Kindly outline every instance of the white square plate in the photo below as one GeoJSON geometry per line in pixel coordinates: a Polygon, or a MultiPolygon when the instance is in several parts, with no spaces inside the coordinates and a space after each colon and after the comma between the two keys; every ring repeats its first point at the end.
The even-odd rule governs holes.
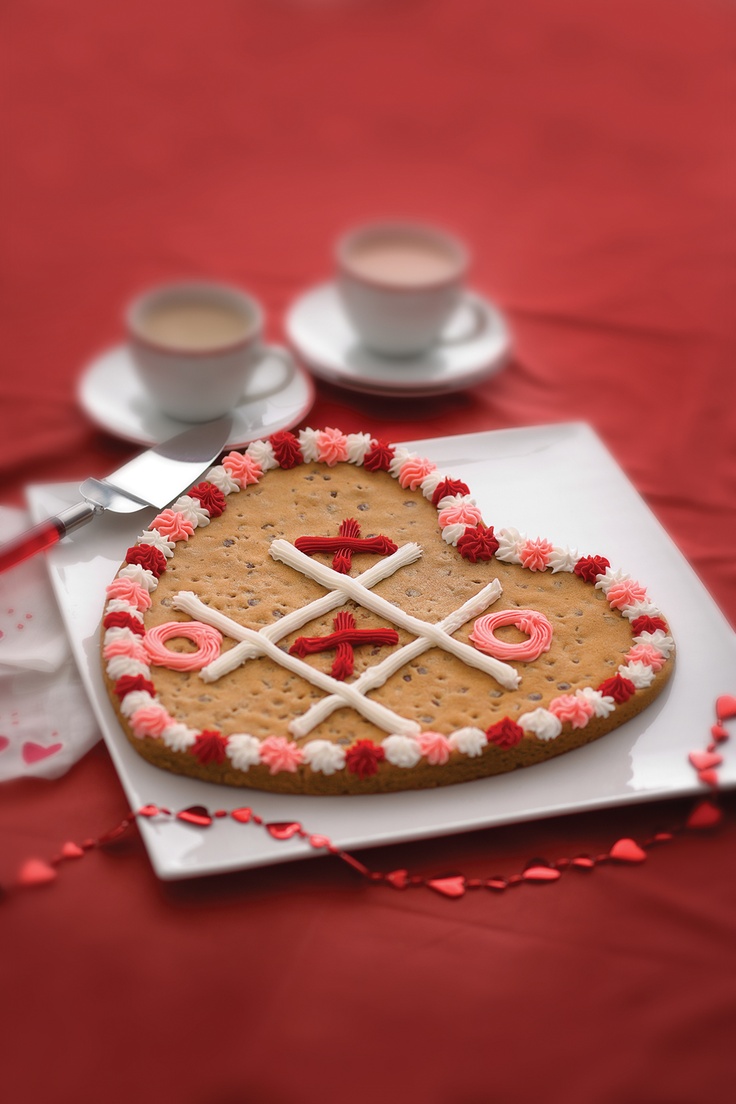
{"type": "MultiPolygon", "coordinates": [[[[357,797],[297,797],[221,787],[159,771],[139,757],[124,737],[104,688],[99,658],[99,626],[106,588],[149,515],[104,515],[57,546],[47,556],[51,578],[85,687],[132,808],[151,803],[177,810],[200,804],[211,810],[249,806],[268,822],[299,821],[307,831],[328,836],[339,848],[351,849],[443,835],[577,811],[694,793],[703,789],[686,757],[707,744],[717,696],[735,691],[736,637],[705,588],[590,428],[583,424],[563,424],[407,442],[412,450],[433,460],[444,474],[464,479],[477,499],[487,524],[507,526],[578,549],[581,555],[600,554],[642,582],[669,622],[678,647],[675,674],[662,695],[649,709],[602,739],[552,761],[502,776],[427,791],[357,797]]],[[[161,879],[178,879],[265,865],[319,854],[300,838],[276,842],[265,832],[223,817],[205,831],[176,820],[140,820],[141,831],[156,873],[161,879]]],[[[76,484],[50,484],[29,488],[29,502],[37,521],[78,500],[76,484]]],[[[736,784],[736,753],[727,745],[719,775],[722,785],[736,784]]]]}

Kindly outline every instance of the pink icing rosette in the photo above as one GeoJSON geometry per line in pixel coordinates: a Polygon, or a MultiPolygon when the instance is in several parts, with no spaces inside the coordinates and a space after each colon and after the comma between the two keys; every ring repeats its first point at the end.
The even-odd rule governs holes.
{"type": "Polygon", "coordinates": [[[257,483],[263,474],[261,466],[247,453],[232,452],[223,458],[222,465],[236,482],[243,488],[248,485],[257,483]]]}
{"type": "Polygon", "coordinates": [[[297,745],[284,737],[272,735],[263,740],[260,747],[260,753],[261,761],[269,766],[270,773],[275,774],[281,771],[296,772],[298,766],[303,760],[302,750],[297,745]]]}
{"type": "Polygon", "coordinates": [[[581,728],[586,726],[590,718],[594,713],[594,706],[584,698],[576,695],[561,695],[551,701],[548,708],[561,722],[569,722],[573,728],[581,728]]]}
{"type": "Polygon", "coordinates": [[[166,508],[151,522],[150,528],[155,529],[162,535],[173,541],[188,540],[195,530],[195,525],[179,512],[166,508]]]}
{"type": "Polygon", "coordinates": [[[442,509],[438,516],[438,523],[441,528],[457,524],[467,526],[475,526],[482,521],[482,515],[479,508],[469,503],[455,503],[442,509]]]}
{"type": "Polygon", "coordinates": [[[150,609],[152,602],[149,592],[133,580],[126,577],[118,577],[106,587],[106,593],[109,599],[116,599],[121,600],[134,607],[141,612],[150,609]]]}
{"type": "Polygon", "coordinates": [[[147,653],[139,638],[132,640],[128,638],[122,638],[110,642],[103,647],[103,658],[107,660],[115,656],[124,655],[147,665],[149,661],[147,653]]]}
{"type": "Polygon", "coordinates": [[[612,583],[606,595],[609,605],[613,608],[621,609],[646,599],[646,589],[637,582],[631,579],[627,579],[612,583]]]}
{"type": "Polygon", "coordinates": [[[545,539],[538,538],[534,540],[527,540],[519,549],[519,556],[522,566],[533,571],[544,571],[549,563],[550,557],[554,549],[553,545],[545,539]]]}
{"type": "Polygon", "coordinates": [[[398,481],[401,487],[405,489],[416,490],[427,476],[436,470],[436,465],[429,460],[416,457],[408,457],[401,466],[398,473],[398,481]]]}
{"type": "Polygon", "coordinates": [[[428,762],[433,765],[441,765],[447,762],[452,748],[447,738],[442,734],[432,731],[425,731],[418,734],[416,738],[423,755],[427,758],[428,762]]]}
{"type": "Polygon", "coordinates": [[[317,459],[331,467],[340,462],[344,462],[348,460],[347,436],[339,430],[334,428],[327,428],[316,434],[317,459]]]}
{"type": "Polygon", "coordinates": [[[157,737],[162,735],[166,728],[175,723],[173,718],[164,707],[158,704],[141,707],[132,714],[130,721],[134,734],[138,737],[157,737]]]}
{"type": "Polygon", "coordinates": [[[664,665],[666,661],[664,656],[657,648],[650,644],[644,643],[639,643],[632,647],[625,657],[627,663],[640,662],[645,664],[651,667],[653,671],[658,672],[664,665]]]}

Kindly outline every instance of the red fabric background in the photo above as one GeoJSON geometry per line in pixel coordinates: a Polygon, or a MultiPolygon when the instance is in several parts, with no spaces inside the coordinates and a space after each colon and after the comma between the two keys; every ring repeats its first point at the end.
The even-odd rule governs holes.
{"type": "MultiPolygon", "coordinates": [[[[20,503],[26,482],[103,475],[134,451],[88,423],[74,400],[78,373],[98,350],[119,339],[121,305],[144,284],[172,277],[206,274],[243,284],[264,300],[276,339],[285,309],[298,291],[329,273],[331,242],[348,224],[374,215],[403,214],[444,222],[475,247],[474,284],[503,307],[516,335],[515,360],[504,373],[467,393],[415,402],[371,400],[321,385],[308,424],[367,430],[395,439],[577,419],[592,423],[736,625],[736,468],[733,77],[734,9],[718,0],[558,0],[239,0],[100,3],[8,0],[0,13],[3,241],[1,258],[0,469],[3,502],[20,503]]],[[[9,1101],[178,1101],[184,1104],[405,1099],[440,1104],[536,1100],[663,1104],[723,1099],[734,1069],[734,821],[729,797],[725,825],[712,837],[689,835],[652,853],[643,867],[609,867],[553,885],[448,902],[426,891],[402,893],[368,885],[336,861],[325,859],[180,885],[157,883],[138,837],[67,867],[54,886],[14,896],[0,908],[4,1005],[0,1018],[3,1098],[9,1101]]],[[[686,815],[688,803],[664,802],[375,851],[365,858],[381,869],[514,873],[531,857],[605,851],[619,835],[641,837],[686,815]]],[[[127,810],[108,756],[100,745],[67,776],[53,783],[8,784],[0,791],[0,881],[10,879],[21,860],[110,828],[127,810]]]]}

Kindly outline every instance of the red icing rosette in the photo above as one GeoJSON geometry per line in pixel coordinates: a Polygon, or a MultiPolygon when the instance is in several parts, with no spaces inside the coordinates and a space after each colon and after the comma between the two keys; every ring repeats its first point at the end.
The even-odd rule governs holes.
{"type": "Polygon", "coordinates": [[[196,738],[195,742],[191,749],[192,753],[203,766],[211,763],[222,764],[226,760],[227,737],[222,736],[221,732],[214,730],[203,730],[196,738]]]}
{"type": "Polygon", "coordinates": [[[448,496],[463,495],[467,495],[471,492],[469,488],[463,481],[447,478],[438,483],[431,500],[434,506],[437,506],[441,499],[448,496]]]}
{"type": "Polygon", "coordinates": [[[141,674],[135,675],[124,675],[114,683],[114,692],[121,700],[128,694],[135,691],[144,691],[150,694],[152,697],[155,696],[155,689],[153,683],[141,674]]]}
{"type": "Polygon", "coordinates": [[[369,471],[388,471],[395,454],[395,450],[393,446],[382,440],[372,441],[370,450],[366,454],[364,459],[363,466],[369,471]]]}
{"type": "Polygon", "coordinates": [[[602,695],[612,697],[617,704],[622,704],[628,700],[636,691],[634,683],[619,674],[617,674],[599,685],[598,690],[602,695]]]}
{"type": "Polygon", "coordinates": [[[304,462],[299,440],[291,433],[287,431],[280,431],[269,437],[269,441],[274,451],[275,458],[280,467],[284,469],[290,469],[304,462]]]}
{"type": "Polygon", "coordinates": [[[127,628],[136,634],[141,636],[145,635],[145,629],[141,621],[126,611],[111,611],[106,614],[103,620],[103,629],[122,628],[127,628]]]}
{"type": "Polygon", "coordinates": [[[664,619],[660,617],[652,617],[648,615],[642,615],[630,623],[634,637],[646,632],[653,633],[658,630],[668,633],[668,626],[664,619]]]}
{"type": "Polygon", "coordinates": [[[189,496],[197,499],[203,508],[207,510],[211,518],[220,516],[224,511],[226,507],[226,498],[222,491],[213,484],[206,481],[204,481],[191,488],[188,492],[189,496]]]}
{"type": "Polygon", "coordinates": [[[357,774],[361,780],[376,774],[379,764],[385,760],[385,752],[381,746],[374,744],[371,740],[365,739],[355,742],[346,752],[346,768],[351,772],[357,774]]]}
{"type": "Polygon", "coordinates": [[[514,747],[523,739],[525,734],[523,729],[508,717],[504,717],[501,721],[490,726],[486,731],[486,736],[489,742],[502,749],[506,749],[514,747]]]}
{"type": "Polygon", "coordinates": [[[475,563],[480,560],[489,560],[493,557],[499,546],[499,542],[495,537],[493,527],[486,527],[482,525],[474,527],[468,527],[457,542],[457,549],[460,554],[471,563],[475,563]]]}
{"type": "Polygon", "coordinates": [[[585,581],[595,583],[596,579],[599,575],[603,575],[610,566],[610,562],[603,556],[590,556],[586,557],[581,557],[574,566],[573,572],[585,581]]]}
{"type": "Polygon", "coordinates": [[[158,579],[166,568],[166,559],[163,553],[153,546],[144,543],[128,548],[125,559],[128,565],[138,565],[145,569],[151,571],[158,579]]]}

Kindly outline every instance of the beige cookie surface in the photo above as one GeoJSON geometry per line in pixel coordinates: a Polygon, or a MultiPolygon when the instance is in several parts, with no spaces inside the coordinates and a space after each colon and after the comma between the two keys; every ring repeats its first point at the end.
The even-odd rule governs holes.
{"type": "MultiPolygon", "coordinates": [[[[617,704],[608,716],[591,716],[581,728],[565,722],[556,738],[542,738],[527,730],[514,746],[502,747],[491,741],[469,753],[458,732],[486,733],[507,717],[513,723],[561,698],[594,689],[614,677],[634,643],[631,623],[595,586],[570,571],[533,570],[494,558],[470,562],[442,538],[436,506],[419,491],[406,490],[387,471],[370,472],[353,464],[306,463],[289,470],[274,468],[253,484],[227,497],[227,509],[177,545],[150,596],[152,606],[143,614],[144,629],[192,619],[175,607],[178,591],[193,592],[206,607],[255,632],[269,628],[326,594],[325,587],[269,554],[274,539],[293,543],[304,536],[336,537],[346,519],[357,520],[362,538],[384,535],[400,547],[411,541],[421,546],[421,556],[374,586],[370,592],[419,621],[435,625],[496,579],[502,592],[488,610],[535,610],[553,627],[550,648],[533,661],[508,663],[521,678],[517,689],[504,688],[493,676],[434,645],[403,665],[366,695],[424,733],[438,734],[447,741],[409,767],[389,760],[378,750],[374,759],[328,771],[311,767],[306,757],[274,770],[274,758],[239,768],[226,751],[231,738],[246,735],[261,744],[278,737],[303,751],[314,741],[326,741],[347,753],[362,740],[380,750],[391,733],[350,705],[340,705],[307,733],[294,735],[290,724],[327,696],[325,691],[269,655],[251,658],[214,681],[206,682],[199,670],[181,671],[150,665],[155,702],[180,726],[178,737],[142,734],[130,709],[124,714],[114,679],[107,670],[108,687],[126,733],[139,754],[163,769],[232,785],[295,793],[360,793],[422,788],[454,783],[532,765],[595,740],[639,712],[657,696],[672,672],[672,658],[663,663],[649,684],[617,704]],[[194,734],[218,733],[225,753],[211,758],[181,747],[181,725],[194,734]]],[[[354,673],[343,682],[348,686],[390,653],[416,639],[416,634],[351,598],[276,641],[284,656],[298,637],[326,637],[335,632],[335,618],[341,610],[351,613],[357,630],[395,628],[399,642],[391,645],[370,644],[353,647],[354,673]]],[[[298,663],[329,676],[335,656],[334,648],[299,658],[298,663]]],[[[381,558],[358,551],[353,553],[349,576],[358,577],[381,558]]],[[[513,625],[495,630],[498,641],[521,644],[527,636],[513,625]]],[[[453,633],[453,638],[472,648],[473,617],[453,633]]],[[[167,644],[172,653],[194,652],[192,642],[176,637],[167,644]]],[[[331,552],[318,552],[310,559],[329,567],[331,552]]],[[[235,640],[223,636],[223,654],[235,646],[235,640]]]]}

